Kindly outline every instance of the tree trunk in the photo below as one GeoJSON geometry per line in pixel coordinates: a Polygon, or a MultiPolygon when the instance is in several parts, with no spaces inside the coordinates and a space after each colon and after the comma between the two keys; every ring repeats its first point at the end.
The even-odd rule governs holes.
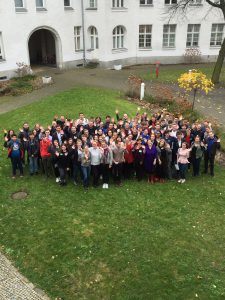
{"type": "Polygon", "coordinates": [[[218,57],[215,65],[214,68],[212,76],[212,81],[215,85],[215,83],[219,83],[219,82],[221,71],[223,64],[225,56],[225,37],[221,46],[221,49],[220,49],[218,57]]]}
{"type": "Polygon", "coordinates": [[[193,99],[192,106],[192,112],[194,110],[194,106],[196,97],[197,89],[194,89],[193,99]]]}

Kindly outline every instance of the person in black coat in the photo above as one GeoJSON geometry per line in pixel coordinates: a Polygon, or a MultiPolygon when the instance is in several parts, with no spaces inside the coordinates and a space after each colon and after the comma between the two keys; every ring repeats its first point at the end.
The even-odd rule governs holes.
{"type": "Polygon", "coordinates": [[[62,186],[66,185],[66,176],[67,172],[69,169],[69,155],[67,150],[66,145],[63,144],[61,147],[61,148],[60,152],[56,152],[57,159],[57,163],[60,175],[60,185],[62,186]]]}
{"type": "Polygon", "coordinates": [[[56,131],[53,133],[52,138],[52,142],[54,142],[54,140],[58,140],[60,147],[63,144],[66,139],[66,136],[62,130],[60,126],[61,125],[57,125],[56,127],[56,131]]]}
{"type": "Polygon", "coordinates": [[[144,175],[144,170],[143,166],[144,158],[145,154],[144,153],[145,146],[143,145],[142,144],[142,140],[140,139],[138,139],[135,145],[133,150],[134,162],[134,167],[136,175],[137,180],[140,181],[143,179],[144,175]]]}
{"type": "Polygon", "coordinates": [[[30,132],[29,137],[27,144],[27,150],[29,161],[29,165],[30,175],[37,174],[38,174],[38,159],[40,148],[39,142],[36,138],[35,140],[35,136],[33,132],[30,132]]]}
{"type": "Polygon", "coordinates": [[[220,139],[217,138],[212,131],[208,133],[210,134],[209,135],[208,138],[204,141],[206,149],[205,152],[204,156],[205,168],[205,172],[207,175],[208,171],[208,165],[210,168],[210,175],[213,176],[214,176],[214,165],[215,157],[217,149],[220,149],[220,139]]]}

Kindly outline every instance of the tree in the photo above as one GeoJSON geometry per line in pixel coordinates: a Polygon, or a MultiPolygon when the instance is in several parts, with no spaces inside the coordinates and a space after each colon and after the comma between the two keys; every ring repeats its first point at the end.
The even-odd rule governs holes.
{"type": "MultiPolygon", "coordinates": [[[[218,83],[220,78],[221,71],[223,64],[225,56],[225,37],[222,42],[221,46],[217,60],[214,67],[213,73],[211,78],[213,83],[218,83]]],[[[176,2],[178,3],[171,6],[168,11],[170,19],[179,14],[182,13],[183,15],[187,13],[188,9],[190,8],[190,4],[194,4],[192,0],[179,0],[176,2]]],[[[225,21],[225,0],[205,0],[209,5],[210,10],[211,9],[218,9],[222,14],[225,21]]]]}
{"type": "Polygon", "coordinates": [[[178,79],[178,81],[179,87],[183,89],[187,92],[193,92],[193,99],[192,106],[192,110],[193,112],[196,96],[196,95],[198,91],[202,91],[206,94],[213,89],[214,86],[211,80],[209,79],[207,79],[206,75],[201,72],[197,70],[193,69],[194,70],[191,70],[187,73],[181,74],[181,75],[178,79]]]}

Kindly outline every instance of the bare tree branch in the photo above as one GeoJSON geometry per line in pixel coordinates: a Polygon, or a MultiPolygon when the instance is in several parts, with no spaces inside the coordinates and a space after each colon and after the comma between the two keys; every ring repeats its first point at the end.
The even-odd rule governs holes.
{"type": "Polygon", "coordinates": [[[207,3],[212,6],[217,8],[221,8],[221,4],[222,0],[220,1],[218,1],[214,2],[210,0],[206,0],[207,3]]]}

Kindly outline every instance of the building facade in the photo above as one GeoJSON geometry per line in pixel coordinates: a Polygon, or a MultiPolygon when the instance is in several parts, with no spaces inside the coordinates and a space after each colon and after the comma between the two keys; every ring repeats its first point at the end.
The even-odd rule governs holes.
{"type": "Polygon", "coordinates": [[[22,62],[33,65],[42,64],[57,66],[59,68],[73,68],[80,65],[85,61],[98,61],[101,66],[109,68],[116,64],[129,65],[143,63],[154,63],[157,59],[162,63],[184,63],[184,54],[191,49],[198,52],[204,62],[215,61],[224,37],[225,26],[223,17],[219,10],[210,6],[203,0],[193,0],[189,6],[186,18],[182,15],[170,18],[168,11],[178,0],[8,0],[0,2],[0,78],[14,76],[17,62],[22,62]]]}

